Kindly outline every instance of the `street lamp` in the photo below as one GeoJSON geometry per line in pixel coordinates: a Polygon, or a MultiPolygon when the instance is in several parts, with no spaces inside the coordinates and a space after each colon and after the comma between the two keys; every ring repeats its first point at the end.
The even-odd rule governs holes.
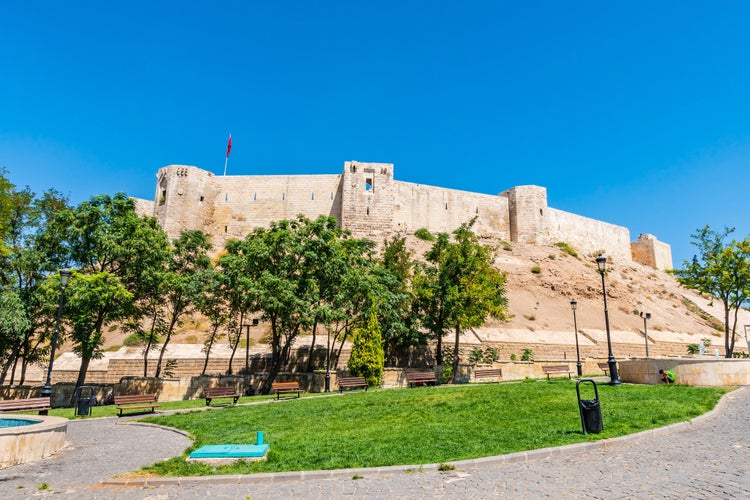
{"type": "MultiPolygon", "coordinates": [[[[62,312],[64,301],[65,290],[70,282],[71,272],[69,269],[62,269],[60,272],[60,285],[61,289],[58,307],[57,309],[55,327],[53,333],[51,344],[50,359],[45,384],[41,392],[41,397],[51,397],[52,392],[51,387],[51,375],[53,370],[53,366],[62,312]]],[[[46,409],[42,414],[47,414],[46,409]]]]}
{"type": "Polygon", "coordinates": [[[582,366],[580,358],[579,345],[577,329],[576,311],[577,307],[577,302],[574,298],[570,302],[571,308],[573,312],[576,349],[577,361],[576,365],[577,367],[577,373],[580,378],[582,375],[582,366]]]}
{"type": "Polygon", "coordinates": [[[645,342],[646,358],[649,358],[648,344],[647,325],[647,320],[651,318],[651,313],[648,313],[640,312],[640,316],[643,318],[644,322],[644,330],[645,342]]]}
{"type": "Polygon", "coordinates": [[[599,274],[600,273],[602,281],[604,307],[605,321],[608,349],[608,361],[610,377],[610,385],[617,386],[621,384],[617,370],[616,361],[612,352],[610,329],[606,296],[605,278],[604,279],[606,268],[606,258],[601,253],[596,259],[599,274]]]}
{"type": "Polygon", "coordinates": [[[259,322],[258,318],[254,318],[250,324],[243,324],[246,329],[245,369],[244,371],[245,387],[245,392],[246,396],[250,396],[249,371],[249,345],[250,347],[249,331],[251,326],[257,326],[259,322]]]}

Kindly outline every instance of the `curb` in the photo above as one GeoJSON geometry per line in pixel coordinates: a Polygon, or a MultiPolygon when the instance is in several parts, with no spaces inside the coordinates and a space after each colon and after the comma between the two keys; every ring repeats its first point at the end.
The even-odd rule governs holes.
{"type": "MultiPolygon", "coordinates": [[[[381,467],[271,473],[245,474],[206,476],[190,476],[111,479],[100,482],[99,486],[139,487],[176,486],[191,484],[248,484],[323,479],[351,479],[355,476],[380,477],[398,473],[408,473],[428,471],[438,471],[441,464],[432,464],[385,466],[381,467]]],[[[591,449],[617,447],[635,440],[657,436],[666,436],[683,432],[687,429],[715,418],[739,392],[748,389],[741,387],[737,390],[724,394],[712,410],[690,420],[632,434],[590,442],[573,444],[487,457],[450,462],[456,469],[469,470],[490,465],[508,465],[528,462],[553,457],[558,457],[591,449]]]]}

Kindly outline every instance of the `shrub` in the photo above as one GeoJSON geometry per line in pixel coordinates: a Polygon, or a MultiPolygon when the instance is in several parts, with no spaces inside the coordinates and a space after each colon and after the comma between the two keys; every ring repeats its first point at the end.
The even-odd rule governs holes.
{"type": "Polygon", "coordinates": [[[688,354],[695,354],[699,353],[700,349],[699,344],[695,343],[692,343],[687,345],[687,350],[688,354]]]}
{"type": "Polygon", "coordinates": [[[435,236],[430,233],[426,228],[420,228],[414,233],[415,237],[421,240],[426,241],[433,241],[435,240],[435,236]]]}
{"type": "Polygon", "coordinates": [[[521,357],[521,361],[534,361],[534,355],[533,350],[529,348],[525,348],[522,353],[521,357]]]}
{"type": "Polygon", "coordinates": [[[475,364],[480,363],[484,358],[484,351],[479,347],[475,347],[471,349],[468,358],[469,362],[475,364]]]}
{"type": "Polygon", "coordinates": [[[517,357],[515,353],[511,353],[510,358],[511,361],[515,361],[517,358],[517,357]]]}
{"type": "Polygon", "coordinates": [[[558,242],[553,245],[559,248],[564,252],[578,259],[578,255],[576,251],[570,246],[567,243],[563,242],[558,242]]]}
{"type": "Polygon", "coordinates": [[[541,273],[541,268],[538,266],[534,266],[531,268],[531,272],[535,274],[537,274],[541,273]]]}
{"type": "Polygon", "coordinates": [[[348,369],[352,375],[363,376],[367,381],[368,385],[373,386],[379,385],[381,381],[384,365],[384,351],[380,324],[374,311],[371,311],[367,326],[355,329],[353,336],[353,344],[350,357],[348,364],[348,369]]]}
{"type": "Polygon", "coordinates": [[[133,333],[125,338],[123,341],[123,345],[130,347],[137,346],[141,346],[145,344],[143,338],[137,333],[133,333]]]}
{"type": "Polygon", "coordinates": [[[485,363],[492,363],[498,361],[499,357],[499,349],[496,347],[487,347],[484,352],[484,357],[483,359],[485,363]]]}

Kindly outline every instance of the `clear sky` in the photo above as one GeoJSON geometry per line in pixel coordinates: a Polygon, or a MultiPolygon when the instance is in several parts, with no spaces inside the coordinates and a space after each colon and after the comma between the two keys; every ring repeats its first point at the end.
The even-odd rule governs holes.
{"type": "Polygon", "coordinates": [[[33,1],[9,0],[0,5],[0,161],[17,187],[30,186],[37,194],[54,187],[77,204],[95,194],[121,192],[153,200],[157,168],[170,164],[189,164],[222,174],[229,132],[234,139],[227,174],[299,174],[340,173],[346,160],[393,163],[397,180],[493,194],[517,185],[534,184],[547,187],[549,206],[627,227],[634,241],[640,233],[651,233],[671,245],[676,267],[694,254],[689,237],[697,228],[735,226],[737,239],[750,235],[750,2],[644,1],[622,2],[580,1],[301,1],[33,1]]]}

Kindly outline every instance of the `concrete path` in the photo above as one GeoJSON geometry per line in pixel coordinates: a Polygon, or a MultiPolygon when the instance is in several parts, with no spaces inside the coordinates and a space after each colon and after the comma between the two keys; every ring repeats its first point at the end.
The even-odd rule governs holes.
{"type": "Polygon", "coordinates": [[[49,459],[0,471],[0,497],[51,496],[83,498],[161,499],[202,497],[234,499],[259,498],[504,498],[556,498],[627,499],[635,498],[714,499],[750,498],[750,390],[744,388],[723,398],[716,410],[693,421],[635,435],[591,443],[456,463],[456,471],[438,472],[434,466],[367,469],[326,472],[293,473],[201,478],[173,478],[120,481],[107,479],[179,453],[189,444],[185,437],[169,430],[138,425],[117,425],[113,418],[71,422],[68,432],[72,447],[49,459]],[[49,484],[50,490],[37,490],[42,482],[49,484]],[[94,484],[106,480],[108,485],[94,484]]]}

